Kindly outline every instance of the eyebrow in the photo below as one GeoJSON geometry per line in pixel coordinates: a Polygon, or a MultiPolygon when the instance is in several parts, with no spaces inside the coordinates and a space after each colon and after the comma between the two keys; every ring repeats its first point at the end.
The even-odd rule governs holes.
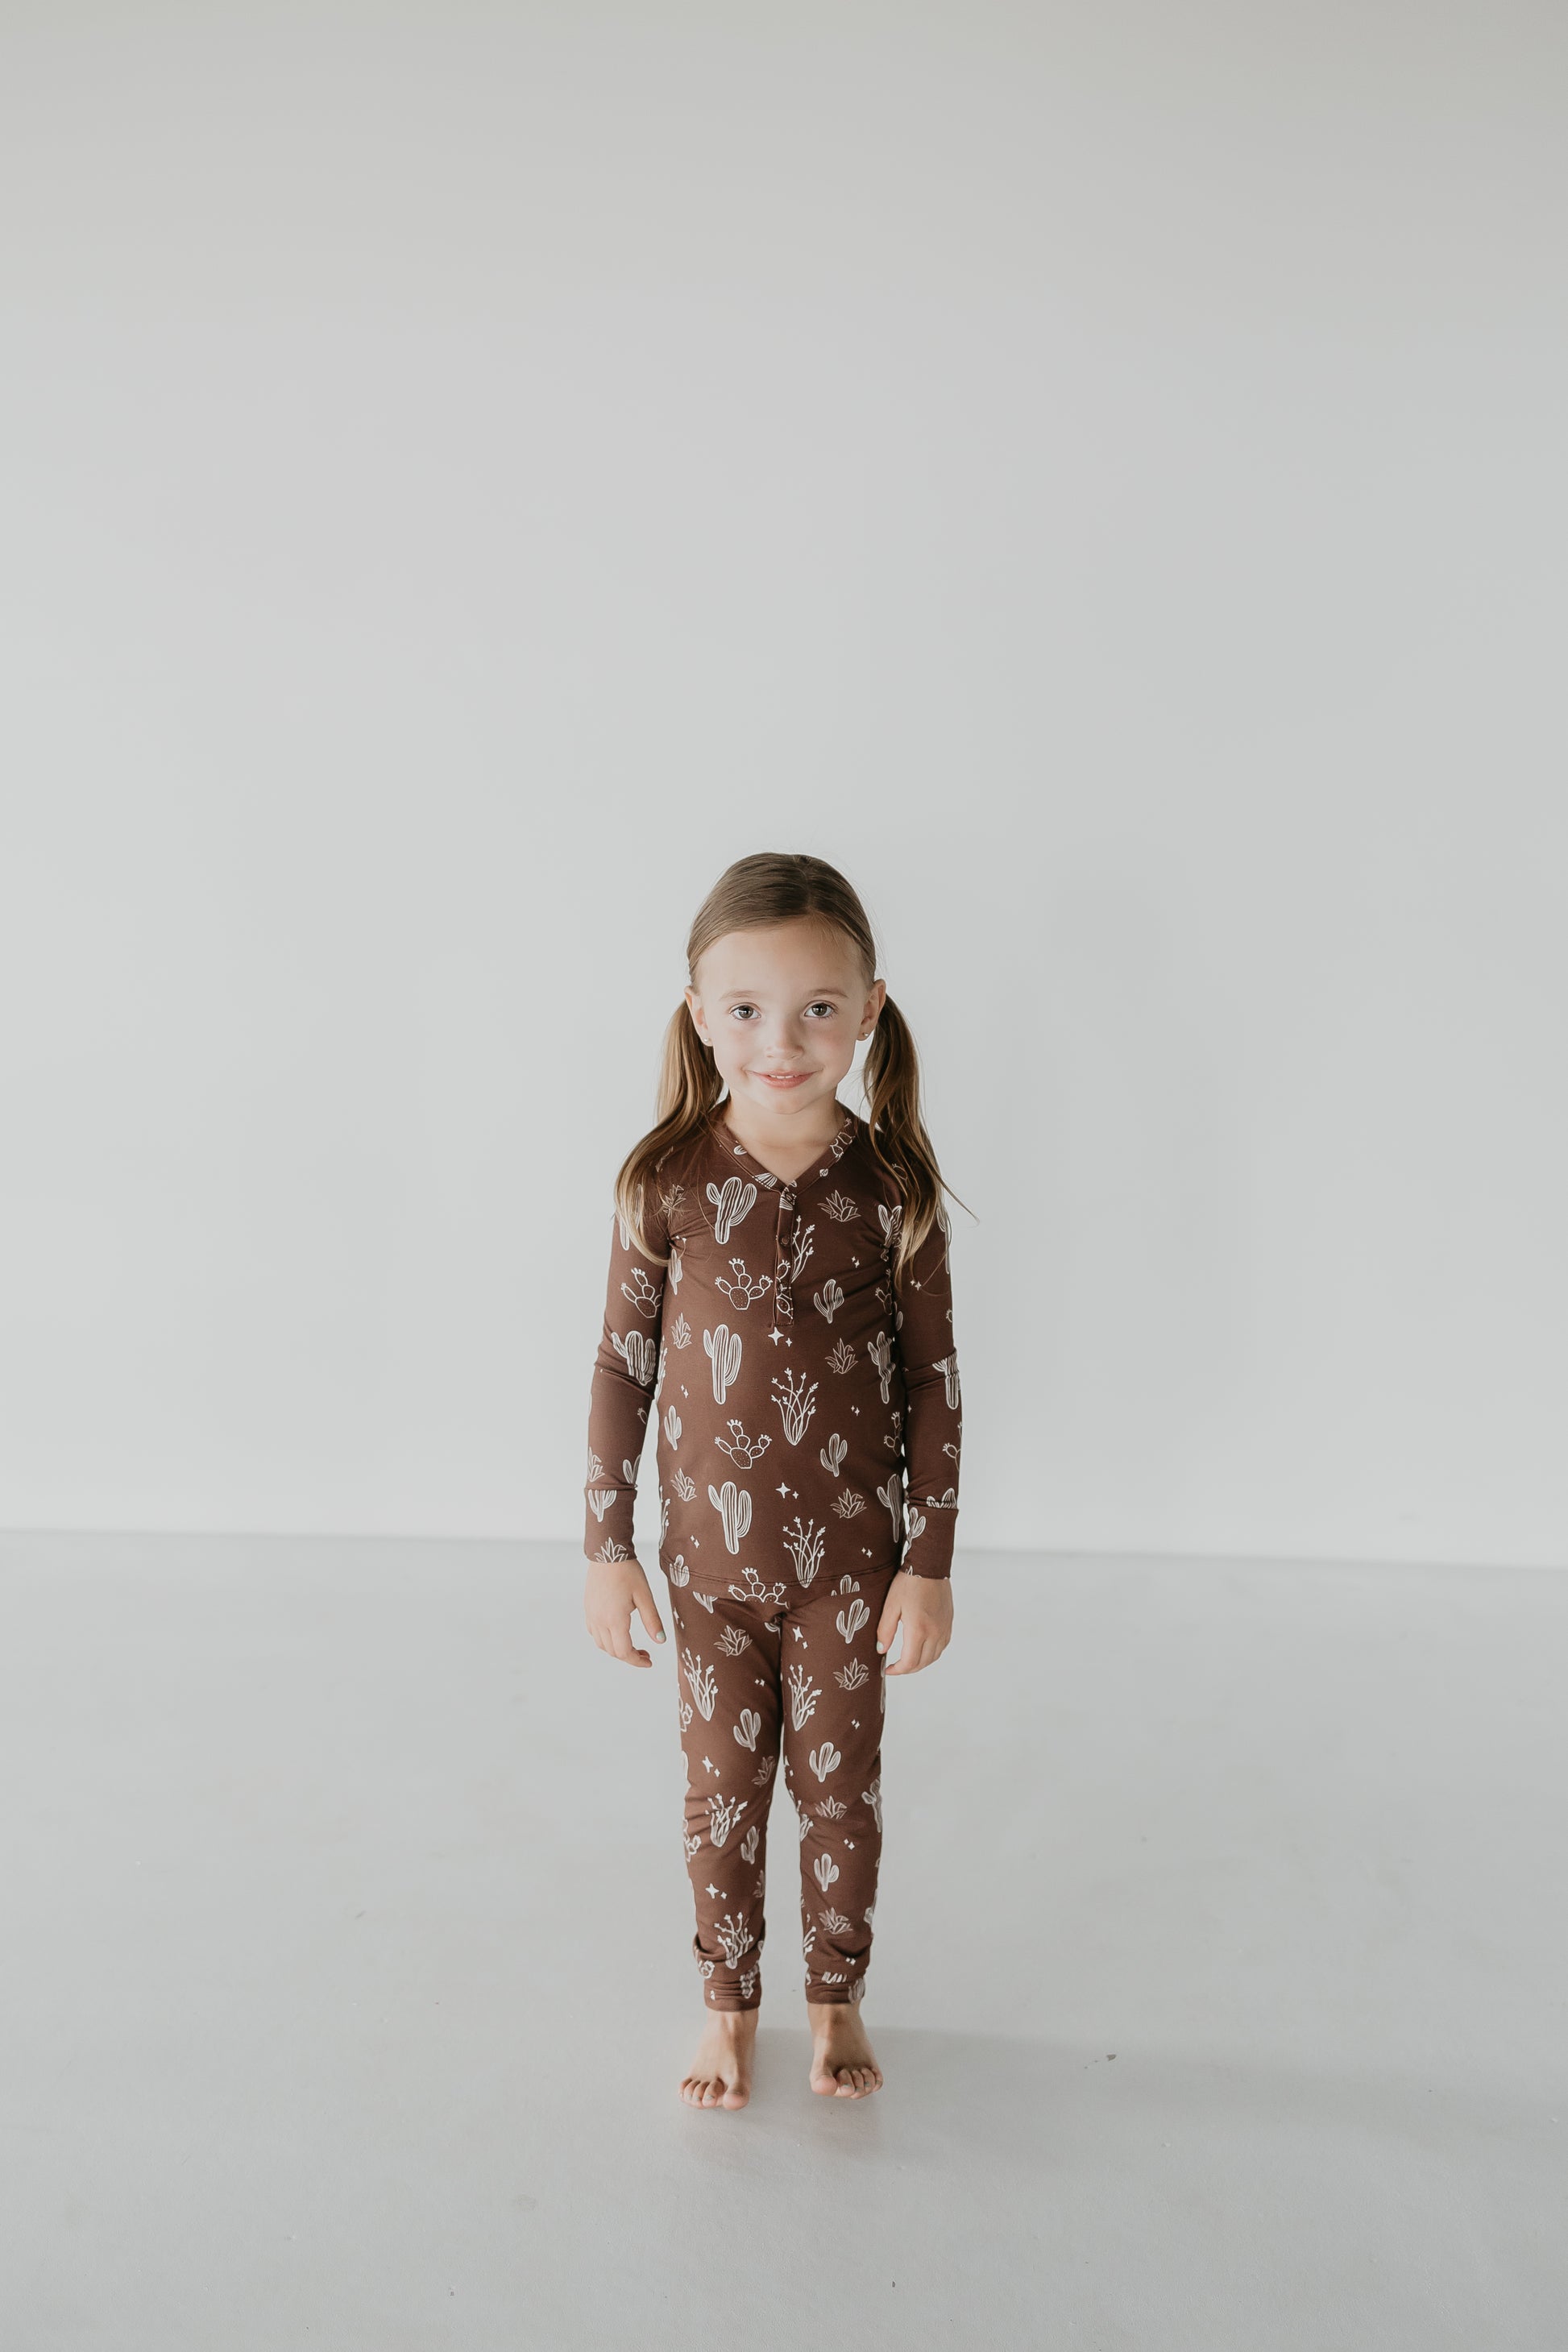
{"type": "MultiPolygon", "coordinates": [[[[844,999],[847,992],[833,987],[816,987],[805,992],[807,1001],[814,1001],[819,998],[844,999]]],[[[719,1000],[721,1003],[752,1000],[762,992],[754,990],[742,989],[725,992],[719,1000]]]]}

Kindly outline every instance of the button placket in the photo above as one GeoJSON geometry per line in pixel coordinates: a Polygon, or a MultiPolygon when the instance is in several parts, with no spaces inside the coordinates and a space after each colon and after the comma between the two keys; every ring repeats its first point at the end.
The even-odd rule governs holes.
{"type": "Polygon", "coordinates": [[[793,1321],[794,1307],[789,1281],[788,1263],[784,1242],[784,1224],[786,1213],[793,1212],[795,1199],[794,1188],[786,1186],[781,1189],[775,1223],[774,1315],[773,1328],[777,1330],[781,1313],[786,1321],[793,1321]]]}

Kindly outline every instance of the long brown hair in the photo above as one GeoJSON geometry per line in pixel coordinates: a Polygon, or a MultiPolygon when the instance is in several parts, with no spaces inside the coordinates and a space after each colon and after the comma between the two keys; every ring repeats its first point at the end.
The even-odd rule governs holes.
{"type": "MultiPolygon", "coordinates": [[[[868,992],[876,979],[876,946],[867,915],[856,890],[840,872],[824,860],[804,854],[758,853],[735,861],[720,877],[699,908],[689,933],[685,955],[693,988],[698,963],[708,947],[728,933],[799,919],[812,920],[842,933],[857,957],[868,992]]],[[[871,1148],[895,1181],[904,1208],[891,1265],[895,1282],[936,1223],[949,1230],[941,1195],[947,1190],[920,1110],[920,1067],[913,1034],[889,994],[877,1019],[862,1069],[871,1148]]],[[[700,1038],[683,997],[666,1026],[658,1086],[657,1123],[634,1147],[618,1171],[615,1187],[616,1211],[644,1255],[656,1264],[668,1263],[646,1246],[642,1203],[664,1158],[700,1132],[721,1098],[723,1085],[712,1049],[700,1038]]]]}

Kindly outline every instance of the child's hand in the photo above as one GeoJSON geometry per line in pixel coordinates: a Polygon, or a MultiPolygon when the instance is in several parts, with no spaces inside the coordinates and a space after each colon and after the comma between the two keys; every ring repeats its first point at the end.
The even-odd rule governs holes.
{"type": "Polygon", "coordinates": [[[878,1629],[877,1646],[884,1654],[890,1648],[895,1630],[902,1624],[903,1637],[899,1659],[884,1668],[888,1675],[916,1672],[940,1656],[951,1639],[952,1618],[952,1585],[947,1578],[924,1577],[900,1570],[890,1581],[878,1629]]]}
{"type": "Polygon", "coordinates": [[[616,1562],[589,1562],[584,1595],[584,1615],[589,1633],[600,1649],[626,1662],[646,1668],[651,1664],[650,1654],[633,1645],[630,1628],[633,1610],[640,1616],[645,1630],[659,1643],[666,1640],[649,1584],[639,1562],[634,1556],[616,1562]]]}

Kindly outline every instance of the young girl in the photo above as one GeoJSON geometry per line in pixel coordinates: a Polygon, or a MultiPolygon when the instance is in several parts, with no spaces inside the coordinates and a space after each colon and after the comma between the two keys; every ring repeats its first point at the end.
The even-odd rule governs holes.
{"type": "Polygon", "coordinates": [[[592,1379],[586,1484],[586,1626],[601,1650],[645,1668],[652,1656],[631,1643],[633,1611],[657,1643],[666,1636],[633,1539],[634,1496],[649,1412],[657,1419],[661,1565],[679,1646],[678,1694],[687,1774],[685,1836],[708,2023],[680,2094],[692,2105],[739,2107],[748,2101],[761,1979],[767,1817],[779,1756],[797,1815],[812,2089],[858,2098],[883,2082],[861,2021],[881,1843],[880,1751],[886,1675],[919,1672],[948,1646],[962,1421],[941,1174],[921,1116],[915,1044],[876,971],[871,931],[858,895],[835,867],[808,856],[759,853],[729,867],[698,912],[687,943],[690,983],[666,1032],[658,1120],[618,1171],[605,1313],[592,1379]],[[866,1037],[867,1118],[840,1105],[836,1092],[866,1037]]]}

